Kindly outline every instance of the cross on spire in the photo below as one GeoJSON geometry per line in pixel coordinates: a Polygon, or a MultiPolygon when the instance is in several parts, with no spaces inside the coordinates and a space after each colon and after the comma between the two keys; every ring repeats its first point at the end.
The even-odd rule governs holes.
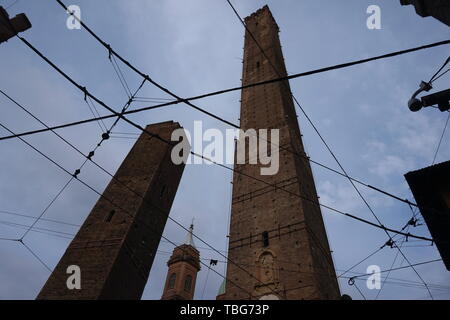
{"type": "Polygon", "coordinates": [[[195,245],[193,239],[194,220],[194,218],[193,217],[192,220],[186,239],[184,243],[185,244],[189,245],[195,248],[195,245]]]}

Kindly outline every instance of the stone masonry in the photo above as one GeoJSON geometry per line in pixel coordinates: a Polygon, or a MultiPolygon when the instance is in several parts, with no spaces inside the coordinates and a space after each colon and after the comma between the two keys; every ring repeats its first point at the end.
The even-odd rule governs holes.
{"type": "MultiPolygon", "coordinates": [[[[147,281],[149,274],[185,165],[175,165],[171,160],[172,145],[142,133],[115,175],[96,204],[61,259],[36,299],[140,299],[147,281]],[[81,289],[68,289],[66,282],[70,275],[66,269],[72,265],[80,266],[81,272],[81,289]]],[[[170,142],[172,131],[180,127],[179,124],[170,121],[146,126],[148,131],[170,142]]]]}
{"type": "MultiPolygon", "coordinates": [[[[240,123],[243,130],[252,129],[280,129],[279,145],[286,150],[280,150],[280,168],[277,174],[269,176],[260,175],[261,164],[236,164],[234,168],[244,174],[234,172],[233,183],[233,195],[229,239],[229,260],[227,266],[227,280],[225,292],[217,299],[340,299],[340,293],[325,229],[309,161],[299,155],[305,155],[289,84],[285,81],[242,90],[240,123]],[[289,191],[289,193],[250,178],[242,174],[252,176],[289,191]]],[[[268,60],[247,31],[245,38],[243,70],[243,85],[275,78],[287,75],[279,38],[279,29],[268,7],[266,6],[245,19],[246,25],[264,50],[268,60]]],[[[276,146],[272,146],[272,152],[276,152],[276,146]]]]}

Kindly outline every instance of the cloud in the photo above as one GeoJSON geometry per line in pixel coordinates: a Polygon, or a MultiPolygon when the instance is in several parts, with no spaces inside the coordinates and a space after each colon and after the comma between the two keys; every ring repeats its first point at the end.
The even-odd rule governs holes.
{"type": "Polygon", "coordinates": [[[409,168],[413,166],[409,161],[401,158],[401,157],[393,155],[384,155],[381,159],[377,160],[373,167],[369,168],[370,172],[371,172],[382,177],[386,177],[394,173],[403,172],[405,168],[409,168]]]}

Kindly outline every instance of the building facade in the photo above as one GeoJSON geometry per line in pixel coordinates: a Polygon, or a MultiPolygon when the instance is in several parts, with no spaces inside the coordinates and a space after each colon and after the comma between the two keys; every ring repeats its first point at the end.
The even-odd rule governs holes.
{"type": "MultiPolygon", "coordinates": [[[[149,274],[185,165],[174,165],[171,159],[172,145],[142,133],[111,181],[96,204],[38,295],[37,299],[140,299],[147,281],[149,274]],[[69,288],[70,276],[74,267],[78,268],[80,279],[80,288],[69,288]]],[[[180,128],[179,124],[170,121],[147,126],[146,130],[170,142],[173,130],[180,128]]]]}
{"type": "Polygon", "coordinates": [[[450,271],[450,236],[449,232],[450,228],[450,161],[437,164],[431,166],[407,173],[405,177],[412,192],[422,215],[444,263],[446,269],[450,271]]]}
{"type": "MultiPolygon", "coordinates": [[[[262,175],[260,170],[264,165],[250,164],[248,160],[243,164],[236,164],[233,180],[233,192],[230,227],[226,283],[221,289],[218,299],[339,299],[340,293],[327,236],[320,209],[312,172],[305,153],[289,84],[285,81],[244,89],[241,98],[240,126],[242,130],[253,129],[279,129],[279,171],[273,175],[262,175]],[[259,181],[248,177],[256,177],[259,181]]],[[[287,75],[278,33],[279,29],[268,7],[266,6],[244,19],[249,31],[245,36],[243,68],[243,85],[254,83],[287,75]]],[[[272,152],[277,152],[278,145],[270,145],[272,152]]]]}
{"type": "Polygon", "coordinates": [[[400,0],[401,5],[413,5],[415,9],[416,13],[422,17],[427,17],[431,16],[440,21],[450,27],[450,1],[446,0],[400,0]]]}

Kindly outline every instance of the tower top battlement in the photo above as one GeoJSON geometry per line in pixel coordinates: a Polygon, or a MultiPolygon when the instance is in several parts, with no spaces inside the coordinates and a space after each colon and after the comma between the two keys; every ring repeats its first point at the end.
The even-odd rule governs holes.
{"type": "Polygon", "coordinates": [[[273,16],[271,11],[267,4],[262,7],[255,12],[248,16],[244,18],[245,23],[248,24],[254,21],[254,20],[258,20],[264,17],[268,16],[273,23],[276,27],[277,30],[279,30],[278,24],[277,23],[273,16]]]}

